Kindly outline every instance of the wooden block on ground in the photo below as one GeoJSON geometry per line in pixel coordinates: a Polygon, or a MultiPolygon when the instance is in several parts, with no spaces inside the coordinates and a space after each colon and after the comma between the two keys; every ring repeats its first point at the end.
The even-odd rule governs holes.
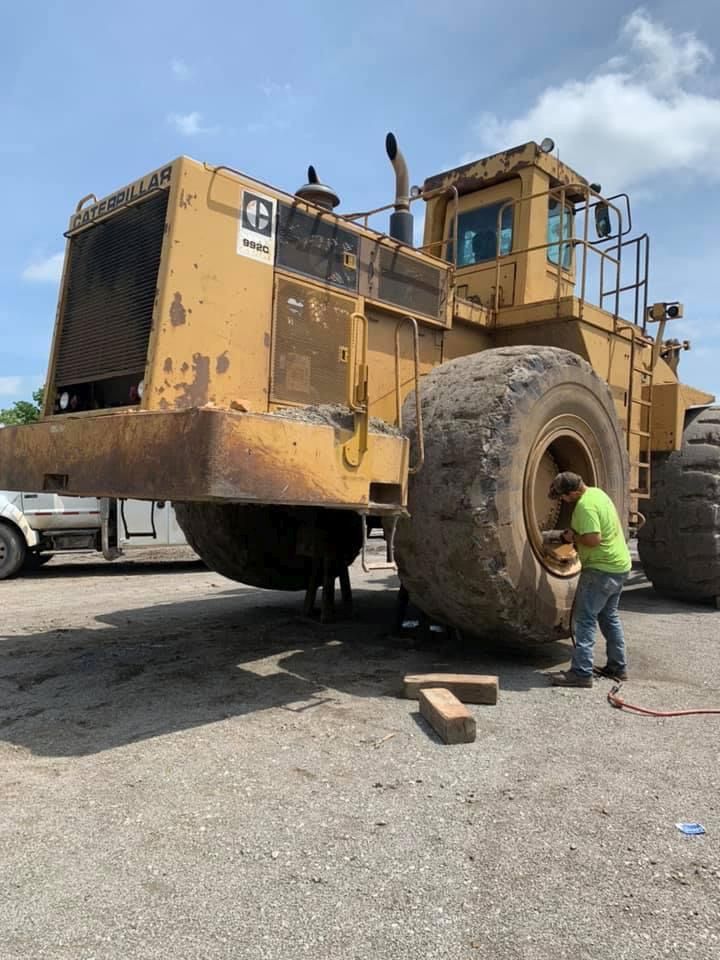
{"type": "Polygon", "coordinates": [[[452,744],[473,742],[476,737],[476,722],[468,710],[457,698],[453,693],[446,689],[440,688],[420,689],[419,698],[420,712],[445,743],[452,744]]]}
{"type": "Polygon", "coordinates": [[[440,687],[451,691],[461,702],[480,704],[493,705],[497,703],[498,690],[498,676],[488,676],[468,674],[432,673],[430,674],[406,675],[404,679],[404,694],[407,699],[418,699],[420,690],[440,687]]]}

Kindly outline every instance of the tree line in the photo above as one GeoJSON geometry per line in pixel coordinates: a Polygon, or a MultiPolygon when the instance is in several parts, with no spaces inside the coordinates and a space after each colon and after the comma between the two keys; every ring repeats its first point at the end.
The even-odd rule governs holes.
{"type": "Polygon", "coordinates": [[[44,387],[40,387],[32,393],[32,401],[25,400],[15,401],[11,407],[0,409],[0,424],[5,425],[17,425],[30,423],[38,420],[41,416],[43,403],[44,387]]]}

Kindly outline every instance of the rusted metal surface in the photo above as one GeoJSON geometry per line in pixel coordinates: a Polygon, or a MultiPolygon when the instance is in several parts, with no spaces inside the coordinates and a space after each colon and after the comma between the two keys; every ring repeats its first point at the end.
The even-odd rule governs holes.
{"type": "Polygon", "coordinates": [[[187,315],[186,310],[182,303],[182,296],[180,292],[176,292],[173,296],[173,300],[170,306],[169,313],[170,323],[174,326],[182,326],[186,321],[187,315]]]}
{"type": "Polygon", "coordinates": [[[202,407],[208,403],[210,384],[210,357],[196,352],[192,358],[192,366],[183,365],[185,370],[190,370],[190,379],[175,383],[176,396],[174,402],[175,409],[185,409],[195,407],[202,407]]]}
{"type": "Polygon", "coordinates": [[[568,184],[578,182],[587,185],[587,181],[566,165],[553,156],[542,152],[536,143],[530,142],[514,148],[474,161],[427,178],[423,186],[423,192],[428,192],[452,185],[456,186],[460,194],[484,188],[528,166],[536,166],[548,173],[559,182],[568,184]]]}
{"type": "Polygon", "coordinates": [[[273,504],[306,505],[367,509],[371,483],[397,484],[405,505],[408,441],[400,436],[374,434],[371,449],[356,470],[344,464],[342,448],[352,432],[277,416],[245,414],[208,409],[193,409],[182,412],[156,413],[130,413],[51,420],[0,431],[0,488],[28,489],[69,494],[168,500],[227,500],[273,504]]]}

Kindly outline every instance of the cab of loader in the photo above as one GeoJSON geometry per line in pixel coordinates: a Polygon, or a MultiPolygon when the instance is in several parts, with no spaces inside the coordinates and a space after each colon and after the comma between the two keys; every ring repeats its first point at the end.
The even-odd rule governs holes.
{"type": "Polygon", "coordinates": [[[648,235],[628,239],[632,226],[628,195],[603,198],[600,185],[590,182],[552,154],[554,143],[548,139],[539,144],[531,142],[425,179],[422,194],[428,198],[423,246],[454,264],[456,295],[496,312],[573,296],[589,301],[617,316],[642,324],[646,310],[648,235]]]}

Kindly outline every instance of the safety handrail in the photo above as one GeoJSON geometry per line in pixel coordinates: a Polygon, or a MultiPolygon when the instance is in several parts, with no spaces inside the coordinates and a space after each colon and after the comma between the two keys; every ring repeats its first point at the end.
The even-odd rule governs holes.
{"type": "Polygon", "coordinates": [[[635,282],[621,285],[621,278],[618,273],[616,286],[606,291],[604,287],[604,260],[601,264],[599,301],[600,308],[604,306],[605,298],[634,290],[633,321],[635,325],[642,326],[643,332],[646,333],[647,321],[649,257],[650,237],[645,233],[619,242],[620,246],[630,248],[635,247],[635,282]]]}
{"type": "MultiPolygon", "coordinates": [[[[411,204],[421,200],[428,201],[447,194],[452,194],[454,210],[453,220],[454,226],[454,250],[457,245],[457,227],[459,203],[459,191],[455,185],[449,185],[429,191],[420,191],[408,198],[411,204]]],[[[394,209],[395,203],[390,203],[370,210],[338,215],[343,219],[352,222],[361,221],[366,229],[370,229],[368,221],[371,216],[394,209]]],[[[417,251],[439,260],[454,270],[454,265],[440,254],[432,253],[432,248],[445,245],[449,242],[444,238],[413,248],[417,251]]],[[[399,241],[387,234],[379,234],[379,240],[389,240],[399,244],[399,241]]]]}
{"type": "Polygon", "coordinates": [[[348,358],[347,393],[347,403],[354,416],[353,437],[344,444],[344,453],[347,463],[354,467],[359,466],[368,448],[369,416],[368,391],[368,320],[363,311],[359,309],[352,313],[349,319],[350,330],[348,358]]]}
{"type": "Polygon", "coordinates": [[[348,405],[353,412],[361,413],[367,410],[367,394],[366,390],[367,380],[368,324],[367,318],[363,312],[357,310],[350,315],[350,336],[348,366],[348,405]],[[358,328],[360,332],[358,337],[358,328]]]}
{"type": "MultiPolygon", "coordinates": [[[[600,256],[602,265],[607,258],[616,266],[618,279],[621,275],[621,258],[622,248],[627,242],[620,242],[620,238],[624,235],[622,210],[586,184],[580,183],[564,184],[523,197],[513,198],[502,204],[498,210],[496,232],[496,277],[493,306],[496,317],[500,306],[500,272],[502,260],[538,250],[557,247],[558,253],[556,268],[556,301],[560,301],[563,282],[572,282],[567,276],[571,271],[563,266],[563,253],[566,246],[573,248],[581,247],[583,251],[579,299],[581,308],[586,299],[587,281],[587,251],[591,250],[600,256]],[[506,254],[501,254],[502,232],[502,222],[506,209],[513,209],[520,204],[544,197],[557,197],[560,208],[559,238],[506,254]],[[618,222],[617,247],[618,255],[615,259],[605,250],[601,249],[588,239],[589,211],[599,203],[604,203],[617,214],[618,222]],[[580,193],[585,197],[584,214],[584,234],[582,238],[564,237],[564,230],[567,196],[580,193]],[[592,204],[590,198],[596,198],[592,204]]],[[[616,297],[613,315],[615,321],[619,320],[619,307],[620,289],[612,291],[616,297]]]]}
{"type": "Polygon", "coordinates": [[[414,380],[415,392],[417,448],[418,459],[416,464],[408,467],[408,474],[415,474],[419,472],[425,461],[424,433],[420,393],[420,353],[418,324],[414,317],[407,315],[398,320],[395,331],[395,380],[397,420],[398,428],[402,430],[402,407],[400,369],[400,333],[403,325],[410,324],[413,337],[414,380]]]}

